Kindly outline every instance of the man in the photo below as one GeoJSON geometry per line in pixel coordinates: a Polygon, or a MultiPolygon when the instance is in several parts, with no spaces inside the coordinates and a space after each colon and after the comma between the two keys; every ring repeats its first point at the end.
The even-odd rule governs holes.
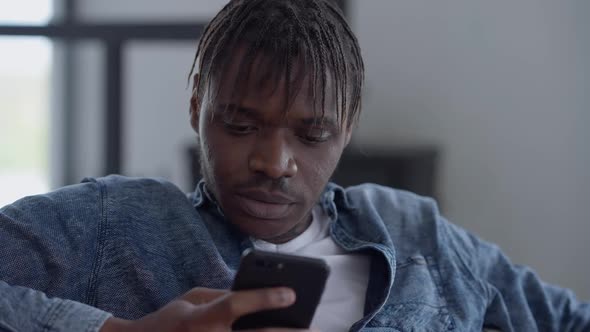
{"type": "MultiPolygon", "coordinates": [[[[229,291],[242,252],[249,247],[325,258],[333,271],[312,325],[325,331],[481,331],[485,326],[506,331],[588,331],[590,327],[590,305],[577,302],[570,292],[542,283],[529,269],[513,265],[496,247],[482,241],[441,218],[433,200],[371,184],[344,189],[328,182],[359,118],[363,65],[357,41],[337,9],[326,0],[234,0],[224,7],[203,32],[195,60],[198,68],[190,105],[190,121],[199,138],[204,179],[188,197],[168,182],[151,179],[133,179],[116,176],[94,179],[44,195],[25,198],[0,210],[0,331],[230,331],[232,322],[243,314],[291,305],[297,296],[290,290],[281,288],[234,292],[229,291]]],[[[277,328],[264,331],[290,331],[277,328]]]]}

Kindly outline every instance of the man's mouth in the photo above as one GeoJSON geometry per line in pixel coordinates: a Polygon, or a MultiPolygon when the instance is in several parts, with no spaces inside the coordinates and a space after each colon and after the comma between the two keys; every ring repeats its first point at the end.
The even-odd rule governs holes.
{"type": "Polygon", "coordinates": [[[295,200],[282,194],[269,192],[261,190],[249,190],[245,191],[240,191],[236,196],[238,204],[245,213],[252,217],[261,219],[272,220],[282,219],[288,215],[295,200]]]}

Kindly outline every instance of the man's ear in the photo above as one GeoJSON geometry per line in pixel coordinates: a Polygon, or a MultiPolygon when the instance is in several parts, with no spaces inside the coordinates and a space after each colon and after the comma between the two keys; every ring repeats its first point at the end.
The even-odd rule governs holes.
{"type": "Polygon", "coordinates": [[[198,74],[194,74],[192,94],[190,100],[190,122],[192,127],[198,135],[199,132],[199,125],[200,107],[200,103],[197,99],[197,90],[198,74]]]}

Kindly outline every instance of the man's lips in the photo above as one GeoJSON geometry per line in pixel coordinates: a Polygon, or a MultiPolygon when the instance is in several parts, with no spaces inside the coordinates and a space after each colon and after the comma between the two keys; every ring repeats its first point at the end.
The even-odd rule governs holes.
{"type": "Polygon", "coordinates": [[[239,191],[236,196],[238,204],[244,212],[254,218],[274,220],[284,218],[290,211],[291,206],[295,203],[295,200],[282,194],[259,190],[239,191]]]}

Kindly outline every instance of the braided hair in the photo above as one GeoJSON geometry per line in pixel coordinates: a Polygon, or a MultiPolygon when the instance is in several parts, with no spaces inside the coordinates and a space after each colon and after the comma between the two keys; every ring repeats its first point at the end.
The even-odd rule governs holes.
{"type": "MultiPolygon", "coordinates": [[[[193,97],[202,101],[205,91],[210,91],[213,81],[224,75],[230,62],[237,61],[236,54],[241,54],[238,79],[243,82],[235,82],[233,94],[244,94],[243,87],[252,86],[250,79],[253,63],[263,55],[267,61],[263,67],[257,69],[258,84],[268,86],[279,86],[279,82],[284,84],[287,95],[285,108],[287,112],[292,99],[302,88],[303,77],[307,78],[309,92],[314,104],[314,113],[319,111],[323,120],[328,98],[332,97],[336,101],[336,117],[340,124],[352,125],[358,118],[361,106],[361,94],[364,78],[364,66],[358,42],[337,6],[328,0],[231,0],[211,21],[203,31],[189,75],[189,83],[195,69],[199,74],[194,81],[193,97]]],[[[211,99],[215,100],[220,88],[219,84],[211,99]]]]}

